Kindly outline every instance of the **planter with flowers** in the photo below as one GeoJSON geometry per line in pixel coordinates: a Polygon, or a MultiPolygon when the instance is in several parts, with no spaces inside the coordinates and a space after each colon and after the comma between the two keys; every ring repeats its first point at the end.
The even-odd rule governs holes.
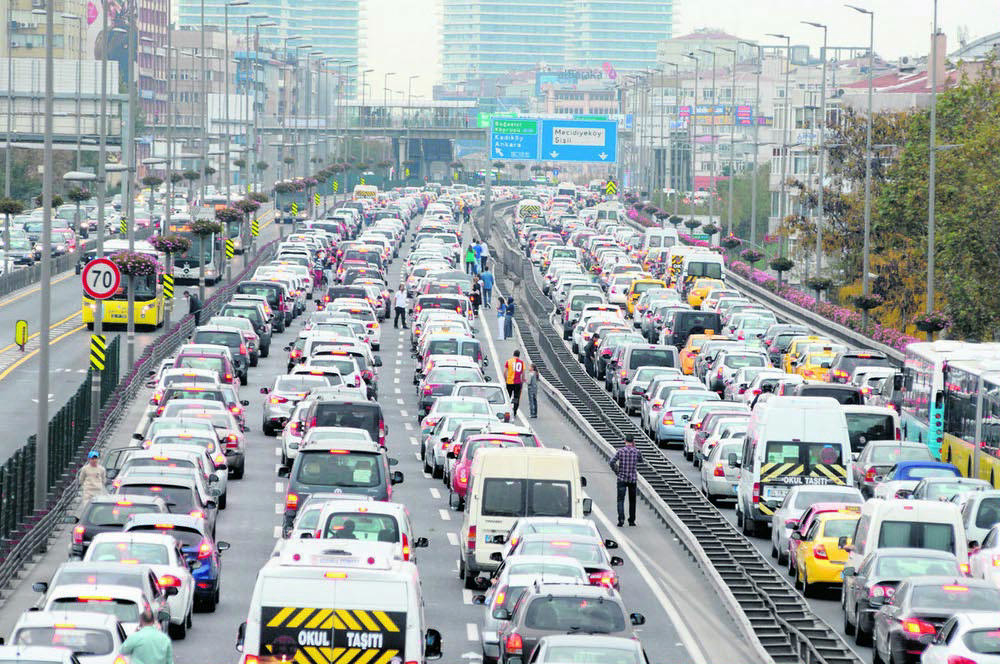
{"type": "Polygon", "coordinates": [[[929,340],[934,333],[942,331],[952,326],[952,320],[946,313],[936,310],[929,313],[924,313],[916,316],[912,321],[915,327],[919,330],[926,333],[929,340]]]}
{"type": "Polygon", "coordinates": [[[729,250],[736,249],[742,245],[742,240],[734,235],[728,235],[720,240],[720,245],[729,250]]]}
{"type": "Polygon", "coordinates": [[[791,270],[794,266],[794,262],[790,259],[786,257],[779,257],[772,259],[769,263],[769,267],[778,274],[778,283],[782,283],[783,274],[791,270]]]}
{"type": "Polygon", "coordinates": [[[748,248],[740,252],[741,259],[752,266],[764,258],[764,254],[761,252],[752,248],[748,248]]]}

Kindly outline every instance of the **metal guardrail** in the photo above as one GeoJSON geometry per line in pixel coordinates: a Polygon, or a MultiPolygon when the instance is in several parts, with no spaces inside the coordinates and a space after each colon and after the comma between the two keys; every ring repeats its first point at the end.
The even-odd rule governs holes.
{"type": "MultiPolygon", "coordinates": [[[[626,433],[632,435],[645,459],[640,473],[651,491],[672,516],[664,523],[679,523],[684,527],[673,530],[696,560],[705,561],[712,567],[738,605],[763,649],[774,662],[791,664],[807,661],[817,664],[860,664],[860,660],[832,627],[819,618],[786,580],[780,577],[749,541],[733,527],[715,507],[707,503],[697,489],[683,474],[650,440],[621,409],[582,369],[547,320],[554,306],[529,277],[520,280],[520,289],[511,284],[522,303],[515,317],[526,352],[538,366],[542,377],[560,394],[576,413],[571,421],[584,423],[611,448],[622,447],[626,433]]],[[[491,247],[503,247],[504,251],[496,251],[503,274],[531,275],[531,264],[500,233],[501,223],[490,229],[478,218],[477,228],[484,235],[492,229],[491,247]]]]}
{"type": "MultiPolygon", "coordinates": [[[[91,373],[84,381],[77,392],[49,423],[50,442],[49,495],[45,505],[35,507],[33,499],[34,483],[35,436],[0,468],[0,593],[10,587],[20,569],[36,555],[46,551],[50,536],[64,521],[64,517],[75,501],[78,491],[77,469],[84,463],[86,453],[107,443],[117,425],[148,378],[149,373],[189,338],[194,328],[194,316],[188,314],[146,348],[136,363],[122,379],[118,380],[120,368],[119,335],[112,340],[107,353],[108,361],[102,380],[102,406],[97,422],[89,422],[91,373]]],[[[273,256],[277,239],[261,246],[255,257],[247,262],[243,270],[205,302],[202,310],[205,316],[215,315],[236,290],[236,285],[250,276],[259,264],[273,256]]]]}

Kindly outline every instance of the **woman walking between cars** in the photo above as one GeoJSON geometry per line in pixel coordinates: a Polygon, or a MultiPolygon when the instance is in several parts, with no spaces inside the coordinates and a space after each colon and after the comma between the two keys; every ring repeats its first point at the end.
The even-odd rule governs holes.
{"type": "Polygon", "coordinates": [[[535,363],[530,363],[529,370],[525,381],[527,389],[529,410],[529,417],[533,419],[537,418],[538,410],[537,397],[539,378],[539,373],[535,363]]]}
{"type": "Polygon", "coordinates": [[[504,297],[500,296],[498,298],[497,313],[497,333],[499,338],[503,338],[505,322],[506,304],[504,297]]]}
{"type": "Polygon", "coordinates": [[[513,320],[515,312],[515,307],[513,297],[508,298],[504,312],[503,339],[510,339],[513,335],[513,320]]]}
{"type": "Polygon", "coordinates": [[[474,278],[470,294],[470,300],[474,314],[477,318],[479,313],[479,308],[482,302],[482,285],[479,277],[474,277],[474,278]]]}

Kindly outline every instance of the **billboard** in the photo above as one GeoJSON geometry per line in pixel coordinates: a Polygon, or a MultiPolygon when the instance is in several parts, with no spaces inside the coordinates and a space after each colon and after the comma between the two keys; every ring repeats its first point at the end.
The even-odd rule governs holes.
{"type": "Polygon", "coordinates": [[[583,81],[603,81],[611,84],[617,77],[617,73],[609,63],[604,63],[601,69],[590,69],[547,71],[538,71],[535,75],[535,96],[541,95],[543,86],[552,86],[562,89],[574,89],[583,81]]]}
{"type": "Polygon", "coordinates": [[[99,60],[106,59],[118,62],[121,80],[129,81],[128,28],[136,13],[137,0],[86,0],[85,5],[87,54],[84,58],[99,60]],[[107,12],[107,34],[103,29],[105,8],[107,12]]]}

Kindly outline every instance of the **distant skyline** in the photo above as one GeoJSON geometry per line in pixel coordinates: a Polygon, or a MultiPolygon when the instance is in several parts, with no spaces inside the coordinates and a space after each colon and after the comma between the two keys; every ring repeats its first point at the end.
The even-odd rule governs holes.
{"type": "MultiPolygon", "coordinates": [[[[793,44],[808,44],[815,54],[822,41],[822,31],[799,23],[804,20],[828,24],[830,46],[868,46],[868,18],[834,0],[816,0],[811,3],[789,0],[676,0],[674,36],[682,35],[700,28],[716,28],[737,36],[766,43],[776,42],[766,34],[770,32],[790,35],[793,44]]],[[[419,75],[413,82],[413,92],[428,100],[440,74],[440,0],[365,0],[367,21],[366,42],[362,49],[367,67],[376,70],[368,76],[381,88],[384,72],[397,72],[390,80],[390,89],[406,91],[408,76],[419,75]]],[[[859,0],[851,3],[875,11],[875,51],[890,62],[902,56],[923,56],[929,52],[932,27],[932,0],[905,2],[898,0],[859,0]]],[[[949,53],[958,47],[959,29],[967,29],[969,42],[1000,30],[1000,0],[939,1],[938,16],[939,27],[947,36],[949,53]]]]}

